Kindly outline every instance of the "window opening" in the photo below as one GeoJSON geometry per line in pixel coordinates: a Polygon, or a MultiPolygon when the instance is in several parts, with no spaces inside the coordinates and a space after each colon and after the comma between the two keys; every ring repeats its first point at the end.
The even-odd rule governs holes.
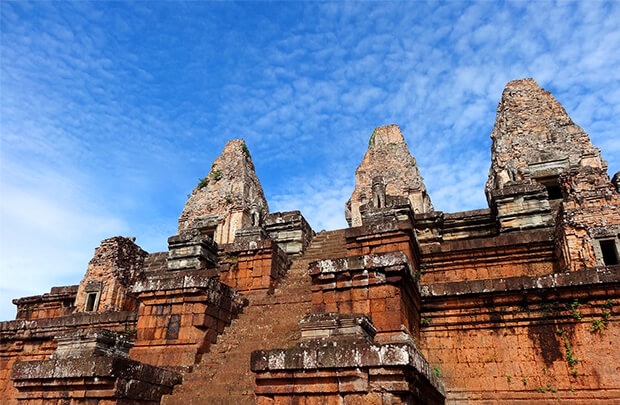
{"type": "Polygon", "coordinates": [[[618,253],[617,255],[615,240],[603,240],[599,241],[604,264],[608,266],[611,265],[616,265],[619,263],[618,258],[618,253]]]}
{"type": "Polygon", "coordinates": [[[90,312],[95,310],[95,306],[97,295],[97,293],[87,293],[87,295],[85,311],[90,312]]]}
{"type": "Polygon", "coordinates": [[[562,199],[563,197],[560,186],[558,185],[547,185],[546,188],[550,200],[555,200],[562,199]]]}
{"type": "Polygon", "coordinates": [[[211,239],[214,240],[215,233],[216,229],[216,227],[205,227],[200,230],[202,235],[207,236],[211,239]]]}

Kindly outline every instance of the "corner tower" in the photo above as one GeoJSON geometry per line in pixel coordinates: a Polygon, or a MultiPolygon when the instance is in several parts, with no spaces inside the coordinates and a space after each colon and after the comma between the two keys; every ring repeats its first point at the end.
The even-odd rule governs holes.
{"type": "Polygon", "coordinates": [[[586,132],[573,122],[559,102],[549,92],[544,90],[532,79],[521,79],[507,83],[498,106],[495,125],[491,135],[492,140],[491,165],[485,191],[491,208],[496,212],[501,232],[506,231],[553,225],[553,215],[563,197],[559,177],[564,173],[589,167],[595,168],[603,172],[607,171],[607,164],[601,157],[599,149],[593,146],[586,132]]]}
{"type": "Polygon", "coordinates": [[[492,161],[486,188],[487,196],[491,197],[492,192],[520,183],[539,184],[545,187],[551,199],[558,198],[558,175],[571,169],[588,166],[607,170],[607,164],[601,157],[599,149],[593,146],[586,132],[572,121],[562,106],[551,93],[541,88],[533,78],[510,81],[506,86],[497,109],[497,117],[491,136],[493,142],[491,156],[492,161]]]}

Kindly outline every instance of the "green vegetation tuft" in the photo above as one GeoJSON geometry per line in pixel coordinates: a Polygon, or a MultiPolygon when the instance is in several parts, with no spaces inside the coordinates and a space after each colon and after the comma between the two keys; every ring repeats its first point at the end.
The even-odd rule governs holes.
{"type": "Polygon", "coordinates": [[[377,130],[378,129],[375,129],[369,140],[368,148],[370,149],[371,148],[375,145],[375,138],[377,130]]]}
{"type": "Polygon", "coordinates": [[[575,299],[570,305],[570,309],[572,310],[573,314],[573,318],[578,319],[576,320],[581,320],[582,318],[579,312],[579,308],[581,305],[577,299],[575,299]]]}
{"type": "Polygon", "coordinates": [[[576,357],[575,359],[572,349],[566,340],[564,344],[566,351],[567,357],[567,361],[569,365],[571,367],[577,364],[579,361],[576,357]]]}
{"type": "Polygon", "coordinates": [[[246,145],[244,144],[242,144],[242,150],[245,155],[247,158],[251,158],[250,152],[249,151],[246,145]]]}
{"type": "MultiPolygon", "coordinates": [[[[209,184],[209,180],[208,176],[201,179],[199,179],[198,189],[201,189],[205,187],[209,184]]],[[[188,193],[188,197],[189,199],[189,195],[188,193]]]]}
{"type": "Polygon", "coordinates": [[[607,321],[605,320],[596,319],[592,321],[592,324],[590,328],[590,332],[594,334],[599,333],[603,333],[607,326],[607,321]]]}

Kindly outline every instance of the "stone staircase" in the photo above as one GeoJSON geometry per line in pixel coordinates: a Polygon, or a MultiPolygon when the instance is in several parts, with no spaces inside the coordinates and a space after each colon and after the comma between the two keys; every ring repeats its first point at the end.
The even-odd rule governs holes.
{"type": "Polygon", "coordinates": [[[219,337],[217,341],[192,372],[185,375],[182,383],[176,387],[171,395],[163,397],[161,403],[165,405],[230,404],[254,404],[254,378],[250,368],[250,356],[252,351],[260,349],[286,348],[294,345],[300,338],[299,320],[311,312],[311,282],[307,272],[308,264],[313,261],[330,258],[347,256],[344,229],[317,233],[304,255],[294,260],[286,275],[273,293],[250,296],[248,305],[243,311],[219,337]]]}

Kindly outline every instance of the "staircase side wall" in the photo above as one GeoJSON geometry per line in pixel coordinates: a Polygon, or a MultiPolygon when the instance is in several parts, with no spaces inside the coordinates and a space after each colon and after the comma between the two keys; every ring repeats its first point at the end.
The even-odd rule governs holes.
{"type": "Polygon", "coordinates": [[[217,337],[241,310],[246,301],[234,290],[214,279],[207,276],[201,277],[200,273],[188,271],[171,278],[153,278],[133,288],[139,299],[138,320],[136,328],[136,342],[130,353],[132,359],[153,365],[183,371],[200,362],[202,354],[208,352],[210,345],[216,342],[217,337]]]}
{"type": "Polygon", "coordinates": [[[244,294],[254,294],[273,290],[276,284],[284,275],[290,266],[291,261],[285,252],[272,239],[234,243],[224,246],[225,255],[220,265],[220,281],[225,284],[244,294]]]}

